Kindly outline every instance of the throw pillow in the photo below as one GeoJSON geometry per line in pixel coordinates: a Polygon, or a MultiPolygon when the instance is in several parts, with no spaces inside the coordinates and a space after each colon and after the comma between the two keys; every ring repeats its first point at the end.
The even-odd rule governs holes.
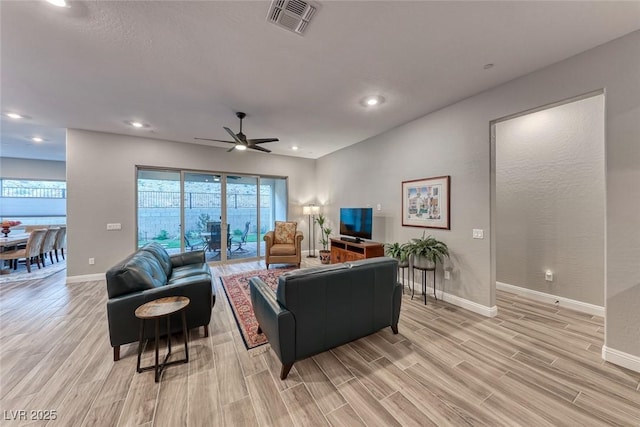
{"type": "Polygon", "coordinates": [[[297,222],[287,222],[275,221],[274,242],[276,244],[294,244],[295,236],[297,228],[297,222]]]}

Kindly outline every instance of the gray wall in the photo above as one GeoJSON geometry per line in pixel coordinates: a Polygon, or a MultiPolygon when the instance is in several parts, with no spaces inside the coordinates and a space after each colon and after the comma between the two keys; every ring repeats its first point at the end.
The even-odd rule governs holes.
{"type": "Polygon", "coordinates": [[[605,186],[604,165],[604,95],[598,95],[496,123],[496,273],[497,281],[604,307],[605,186]],[[545,281],[545,270],[552,270],[554,281],[545,281]]]}
{"type": "MultiPolygon", "coordinates": [[[[289,218],[303,223],[302,205],[309,203],[315,193],[315,180],[310,178],[315,170],[315,161],[290,157],[249,152],[239,153],[227,153],[225,149],[104,133],[69,129],[67,133],[67,174],[68,276],[74,276],[102,273],[136,248],[135,217],[136,165],[198,170],[284,176],[289,176],[289,218]],[[106,231],[106,223],[122,223],[122,231],[106,231]],[[87,264],[90,257],[95,258],[95,265],[87,264]]],[[[305,222],[298,229],[306,231],[305,222]]]]}
{"type": "MultiPolygon", "coordinates": [[[[495,250],[489,238],[495,197],[492,190],[494,153],[490,136],[490,121],[601,89],[606,91],[605,141],[607,206],[606,235],[606,345],[629,354],[640,356],[640,242],[640,101],[640,30],[624,37],[462,101],[318,160],[317,173],[322,182],[318,187],[319,201],[328,205],[331,219],[335,222],[338,207],[347,204],[353,205],[382,204],[385,227],[385,241],[402,241],[419,234],[420,230],[400,226],[400,186],[402,180],[443,175],[452,175],[451,231],[426,230],[449,244],[454,255],[452,280],[445,284],[446,291],[486,306],[495,305],[495,250]],[[472,228],[484,228],[485,240],[472,240],[472,228]]],[[[377,114],[385,114],[384,107],[377,114]]]]}
{"type": "Polygon", "coordinates": [[[12,158],[0,157],[0,177],[5,178],[42,180],[66,180],[66,167],[65,162],[58,161],[36,160],[12,158]]]}

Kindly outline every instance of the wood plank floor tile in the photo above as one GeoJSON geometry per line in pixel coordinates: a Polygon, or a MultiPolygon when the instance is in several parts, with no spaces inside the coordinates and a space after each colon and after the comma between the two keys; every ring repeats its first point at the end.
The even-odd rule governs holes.
{"type": "Polygon", "coordinates": [[[293,421],[293,425],[300,426],[324,426],[328,425],[327,420],[304,384],[299,384],[282,391],[282,397],[287,407],[293,421]]]}
{"type": "Polygon", "coordinates": [[[299,374],[301,379],[305,384],[321,410],[325,414],[330,412],[346,403],[342,395],[338,393],[336,388],[333,384],[312,358],[308,358],[301,361],[296,362],[295,366],[299,374]]]}
{"type": "MultiPolygon", "coordinates": [[[[430,297],[426,306],[419,296],[403,295],[398,336],[386,328],[370,336],[302,361],[297,361],[285,382],[279,379],[280,363],[271,349],[246,351],[219,278],[225,275],[265,268],[263,260],[212,266],[216,299],[207,338],[200,327],[189,332],[190,363],[166,368],[160,383],[155,384],[152,372],[135,373],[137,342],[121,346],[121,360],[114,363],[108,337],[105,280],[66,284],[64,272],[42,279],[0,285],[0,409],[47,409],[42,405],[55,405],[60,419],[47,425],[189,426],[322,425],[352,426],[365,425],[513,426],[584,425],[640,425],[640,374],[602,361],[604,319],[497,290],[498,317],[486,318],[430,297]]],[[[42,426],[43,422],[0,420],[0,426],[42,426]]],[[[151,347],[143,353],[143,365],[154,361],[151,347]]],[[[318,259],[303,259],[303,266],[317,266],[318,259]]],[[[177,345],[175,358],[183,352],[177,345]]]]}
{"type": "Polygon", "coordinates": [[[327,413],[327,418],[333,427],[366,427],[363,421],[353,409],[350,405],[346,404],[344,405],[328,414],[327,413]]]}
{"type": "Polygon", "coordinates": [[[288,427],[292,425],[292,420],[285,404],[278,390],[275,385],[269,372],[265,369],[264,371],[247,377],[247,384],[253,406],[260,424],[266,426],[279,426],[288,427]]]}
{"type": "Polygon", "coordinates": [[[340,385],[338,389],[350,405],[367,426],[379,426],[384,427],[401,426],[400,422],[391,415],[367,390],[358,379],[353,379],[340,385]]]}

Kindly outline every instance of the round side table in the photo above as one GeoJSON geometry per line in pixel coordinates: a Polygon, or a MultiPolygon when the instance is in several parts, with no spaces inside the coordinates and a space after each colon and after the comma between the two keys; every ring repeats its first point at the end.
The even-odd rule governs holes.
{"type": "Polygon", "coordinates": [[[188,362],[188,334],[186,320],[186,309],[190,302],[189,298],[182,296],[175,296],[161,298],[148,302],[138,307],[135,311],[135,316],[140,319],[140,330],[137,363],[137,373],[149,370],[155,370],[155,383],[159,382],[160,376],[165,367],[176,364],[188,362]],[[171,333],[170,316],[181,312],[185,351],[185,358],[178,360],[168,362],[171,352],[171,333]],[[144,340],[144,336],[145,320],[155,320],[155,365],[145,367],[141,367],[141,356],[143,347],[148,340],[144,340]],[[161,318],[166,318],[167,324],[167,353],[162,363],[159,363],[159,340],[160,330],[159,326],[161,318]]]}

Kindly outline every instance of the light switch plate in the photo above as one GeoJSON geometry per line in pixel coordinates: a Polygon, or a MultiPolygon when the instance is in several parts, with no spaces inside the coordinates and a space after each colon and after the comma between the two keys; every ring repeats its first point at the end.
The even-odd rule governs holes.
{"type": "Polygon", "coordinates": [[[483,229],[473,229],[473,238],[476,239],[483,239],[483,229]]]}
{"type": "Polygon", "coordinates": [[[117,230],[121,230],[121,223],[108,223],[106,229],[109,231],[117,230]]]}

